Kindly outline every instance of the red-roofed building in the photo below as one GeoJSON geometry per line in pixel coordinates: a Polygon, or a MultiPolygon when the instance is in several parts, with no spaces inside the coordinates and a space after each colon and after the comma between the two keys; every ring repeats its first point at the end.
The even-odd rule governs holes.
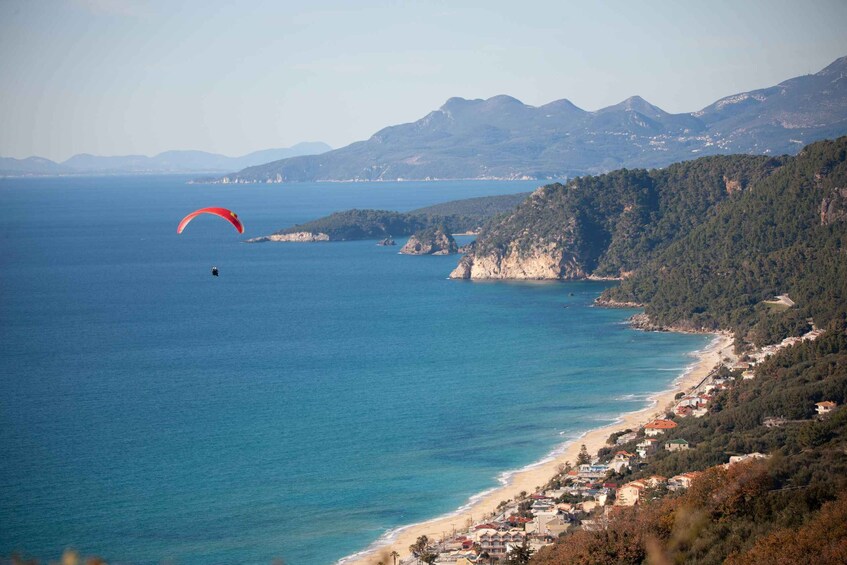
{"type": "Polygon", "coordinates": [[[677,416],[684,417],[690,416],[692,412],[692,408],[689,406],[679,406],[675,409],[675,413],[677,416]]]}
{"type": "Polygon", "coordinates": [[[662,419],[658,419],[648,423],[644,427],[646,436],[655,436],[663,433],[668,430],[676,428],[677,424],[670,420],[662,419]]]}

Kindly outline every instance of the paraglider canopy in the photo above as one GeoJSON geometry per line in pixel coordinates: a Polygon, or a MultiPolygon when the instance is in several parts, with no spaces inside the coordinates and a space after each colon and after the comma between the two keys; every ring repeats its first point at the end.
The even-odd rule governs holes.
{"type": "Polygon", "coordinates": [[[197,216],[203,214],[210,214],[218,216],[228,221],[236,228],[239,233],[244,233],[244,226],[238,218],[237,214],[225,208],[217,207],[210,207],[197,210],[189,214],[180,221],[176,232],[180,235],[188,223],[197,216]]]}

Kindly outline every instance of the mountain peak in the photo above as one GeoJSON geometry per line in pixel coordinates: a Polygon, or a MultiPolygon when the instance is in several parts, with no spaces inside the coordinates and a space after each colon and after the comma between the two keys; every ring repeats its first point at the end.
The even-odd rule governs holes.
{"type": "Polygon", "coordinates": [[[847,73],[847,56],[844,56],[837,59],[829,65],[817,73],[815,74],[821,76],[834,74],[847,73]]]}
{"type": "Polygon", "coordinates": [[[481,108],[486,109],[516,107],[525,107],[524,103],[513,97],[501,94],[485,99],[467,99],[460,97],[451,97],[441,106],[440,110],[450,112],[468,108],[481,108]]]}
{"type": "Polygon", "coordinates": [[[540,107],[540,108],[545,109],[551,109],[555,108],[564,109],[574,109],[584,111],[572,102],[568,99],[564,98],[550,102],[540,107]]]}
{"type": "Polygon", "coordinates": [[[595,113],[602,114],[610,112],[631,111],[639,113],[652,118],[661,118],[670,115],[660,108],[651,104],[640,96],[636,95],[628,98],[617,104],[600,109],[595,113]]]}
{"type": "Polygon", "coordinates": [[[635,111],[650,116],[657,116],[666,115],[665,111],[651,104],[639,95],[635,95],[630,97],[623,101],[620,105],[629,110],[635,111]]]}
{"type": "Polygon", "coordinates": [[[500,94],[502,95],[496,95],[484,101],[488,105],[515,105],[524,106],[524,103],[517,99],[508,95],[500,94]]]}

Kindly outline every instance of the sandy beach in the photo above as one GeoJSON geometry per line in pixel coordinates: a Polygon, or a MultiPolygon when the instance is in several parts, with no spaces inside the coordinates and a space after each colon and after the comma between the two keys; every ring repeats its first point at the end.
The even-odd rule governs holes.
{"type": "Polygon", "coordinates": [[[393,563],[389,553],[396,550],[404,559],[410,555],[409,548],[419,536],[425,535],[431,540],[439,540],[454,529],[463,531],[470,521],[481,521],[483,516],[492,512],[501,501],[514,498],[522,491],[533,492],[557,474],[559,466],[566,462],[575,463],[582,444],[586,446],[589,453],[594,454],[603,447],[611,433],[629,428],[634,429],[664,414],[673,403],[675,395],[680,392],[687,392],[703,380],[717,363],[725,357],[733,358],[733,338],[727,334],[718,334],[713,342],[699,354],[697,360],[689,371],[674,381],[673,387],[652,396],[650,406],[638,411],[626,413],[615,423],[591,430],[579,439],[565,444],[555,457],[513,474],[506,485],[493,489],[455,513],[402,528],[387,539],[380,540],[365,551],[342,561],[346,565],[375,565],[380,561],[386,564],[393,563]]]}

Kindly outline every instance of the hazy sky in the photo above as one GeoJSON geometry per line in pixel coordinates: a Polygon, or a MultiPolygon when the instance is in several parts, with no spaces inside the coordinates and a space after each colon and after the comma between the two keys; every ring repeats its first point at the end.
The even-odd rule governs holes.
{"type": "Polygon", "coordinates": [[[0,0],[0,155],[20,158],[35,154],[61,161],[76,153],[150,155],[169,149],[198,149],[233,155],[305,141],[324,141],[336,148],[368,137],[384,126],[413,121],[442,105],[448,97],[483,98],[507,93],[533,106],[565,97],[584,109],[595,110],[637,94],[670,112],[695,111],[725,95],[767,86],[798,75],[816,72],[847,52],[847,0],[795,1],[583,1],[432,1],[320,0],[282,1],[0,0]]]}

